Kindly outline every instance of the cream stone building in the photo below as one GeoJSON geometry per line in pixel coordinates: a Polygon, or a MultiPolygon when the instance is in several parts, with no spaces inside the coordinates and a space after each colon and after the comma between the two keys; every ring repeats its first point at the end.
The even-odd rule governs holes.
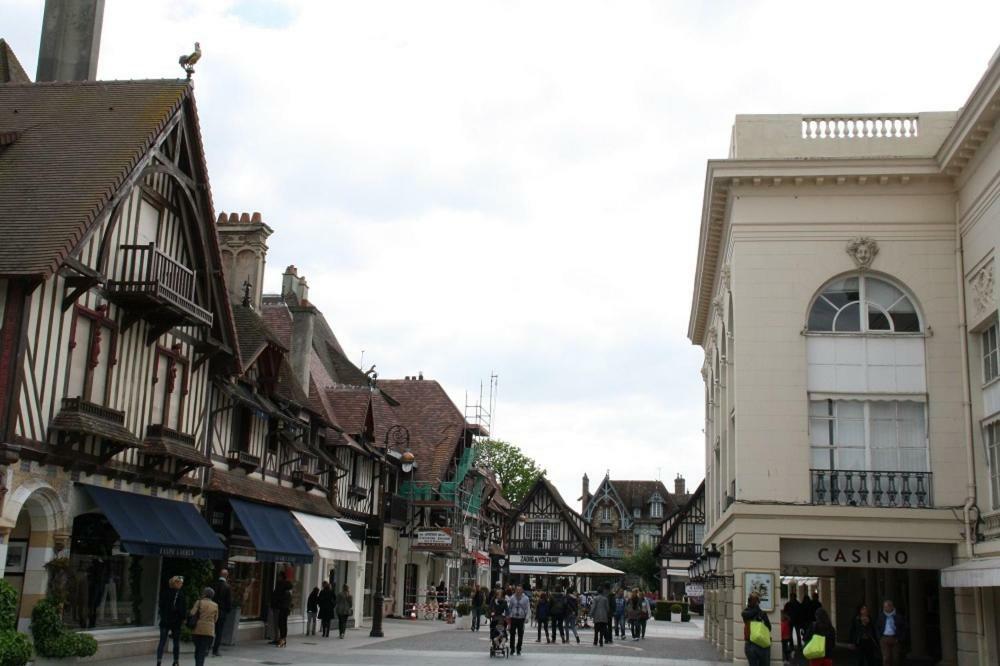
{"type": "Polygon", "coordinates": [[[728,158],[708,162],[689,337],[705,350],[706,462],[706,546],[713,544],[723,553],[717,573],[731,577],[706,593],[706,633],[726,659],[745,663],[741,612],[751,587],[763,589],[774,628],[773,662],[781,661],[778,613],[790,594],[818,593],[844,640],[859,603],[876,609],[892,598],[913,625],[909,655],[950,664],[1000,664],[1000,396],[994,256],[1000,237],[1000,60],[996,55],[963,108],[952,112],[869,115],[737,115],[728,158]]]}

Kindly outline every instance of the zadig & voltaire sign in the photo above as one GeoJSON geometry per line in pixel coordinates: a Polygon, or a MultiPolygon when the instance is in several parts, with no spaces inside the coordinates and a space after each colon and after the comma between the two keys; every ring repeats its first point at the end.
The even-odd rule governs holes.
{"type": "Polygon", "coordinates": [[[946,544],[861,541],[781,539],[781,562],[783,567],[788,565],[863,568],[941,569],[952,565],[951,548],[946,544]]]}

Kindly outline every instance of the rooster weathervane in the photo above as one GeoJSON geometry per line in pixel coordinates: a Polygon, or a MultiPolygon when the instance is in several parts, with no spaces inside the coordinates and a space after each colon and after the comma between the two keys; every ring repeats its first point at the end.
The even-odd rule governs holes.
{"type": "Polygon", "coordinates": [[[190,80],[195,71],[194,66],[200,59],[202,54],[199,42],[195,42],[193,52],[187,55],[180,56],[179,61],[180,66],[184,69],[187,75],[187,79],[190,80]]]}

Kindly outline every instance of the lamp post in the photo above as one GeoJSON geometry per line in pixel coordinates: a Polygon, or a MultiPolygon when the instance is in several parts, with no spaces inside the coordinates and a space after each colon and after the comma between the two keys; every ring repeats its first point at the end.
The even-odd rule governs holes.
{"type": "MultiPolygon", "coordinates": [[[[372,565],[376,567],[375,574],[375,583],[376,587],[373,599],[371,637],[383,637],[382,625],[384,600],[383,589],[383,545],[386,507],[386,494],[385,490],[387,471],[387,457],[391,439],[393,445],[399,445],[403,448],[408,449],[410,437],[409,431],[401,425],[394,425],[385,434],[385,450],[379,458],[379,499],[377,514],[377,533],[378,537],[377,548],[372,565]]],[[[409,455],[408,461],[401,460],[403,471],[410,471],[406,468],[412,469],[414,456],[407,450],[404,456],[409,455]]]]}

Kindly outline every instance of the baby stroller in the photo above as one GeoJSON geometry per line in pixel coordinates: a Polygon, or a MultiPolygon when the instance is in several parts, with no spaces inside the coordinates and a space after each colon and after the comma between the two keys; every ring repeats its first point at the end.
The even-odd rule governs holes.
{"type": "Polygon", "coordinates": [[[490,632],[490,657],[496,657],[509,658],[509,654],[508,633],[505,619],[491,621],[490,632]]]}

